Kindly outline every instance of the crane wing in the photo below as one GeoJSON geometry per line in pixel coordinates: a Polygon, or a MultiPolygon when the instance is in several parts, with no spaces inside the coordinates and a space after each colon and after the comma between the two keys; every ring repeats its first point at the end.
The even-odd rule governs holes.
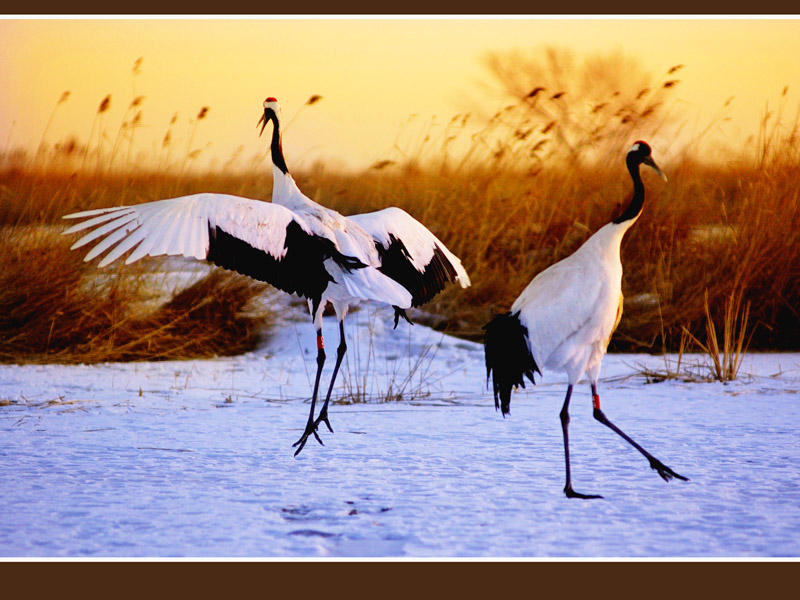
{"type": "Polygon", "coordinates": [[[364,267],[362,262],[340,254],[331,240],[313,233],[302,217],[281,205],[229,195],[205,193],[134,205],[86,211],[64,216],[71,219],[87,219],[67,229],[63,234],[70,234],[96,227],[75,242],[71,248],[76,249],[98,239],[102,240],[89,251],[84,260],[88,261],[111,249],[98,266],[110,264],[132,249],[125,263],[129,264],[147,256],[177,255],[209,262],[271,284],[284,291],[308,297],[321,294],[331,279],[323,264],[326,259],[332,258],[346,270],[364,267]]]}
{"type": "Polygon", "coordinates": [[[518,312],[520,321],[527,330],[527,335],[533,357],[540,366],[545,367],[558,350],[562,350],[568,341],[575,336],[580,336],[582,341],[590,341],[600,320],[599,304],[606,294],[603,281],[596,278],[591,270],[578,261],[566,259],[547,268],[536,276],[517,299],[511,309],[512,313],[518,312]]]}
{"type": "Polygon", "coordinates": [[[458,283],[464,288],[470,286],[470,280],[458,257],[451,253],[439,239],[418,221],[401,209],[394,207],[378,211],[346,217],[357,224],[372,237],[380,258],[379,270],[405,287],[412,295],[412,306],[418,306],[430,300],[449,282],[458,283]]]}

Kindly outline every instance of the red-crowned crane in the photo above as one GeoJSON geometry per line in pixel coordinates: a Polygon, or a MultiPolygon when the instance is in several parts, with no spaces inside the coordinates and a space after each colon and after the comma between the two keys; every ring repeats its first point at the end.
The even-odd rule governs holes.
{"type": "Polygon", "coordinates": [[[308,420],[303,434],[295,444],[297,456],[312,433],[322,445],[317,429],[323,421],[332,433],[327,411],[334,383],[346,349],[344,320],[348,310],[363,299],[387,303],[395,308],[395,325],[406,309],[427,302],[451,281],[467,288],[471,282],[459,259],[431,232],[403,210],[394,207],[370,213],[346,217],[309,199],[299,190],[286,165],[281,144],[281,111],[276,99],[269,96],[263,104],[260,134],[272,122],[271,154],[273,177],[272,203],[223,194],[203,193],[135,205],[91,210],[64,216],[71,219],[86,219],[63,232],[69,234],[97,227],[72,244],[72,250],[104,237],[85,257],[86,262],[111,249],[98,265],[106,266],[131,251],[125,262],[130,264],[146,256],[177,255],[206,261],[268,283],[281,290],[306,299],[317,336],[317,368],[308,420]],[[314,418],[325,354],[321,319],[327,303],[331,304],[338,320],[340,338],[336,360],[326,397],[318,416],[314,418]]]}
{"type": "Polygon", "coordinates": [[[534,371],[541,375],[541,369],[565,372],[568,379],[566,397],[560,413],[565,451],[566,477],[565,494],[571,498],[599,498],[603,496],[581,494],[573,490],[571,480],[568,427],[570,418],[568,412],[573,386],[586,376],[591,386],[594,417],[617,433],[646,457],[652,467],[666,481],[675,478],[688,480],[659,461],[611,422],[601,410],[597,386],[601,364],[611,337],[621,318],[623,303],[621,287],[622,271],[620,248],[623,236],[639,217],[643,207],[645,190],[639,171],[641,163],[650,167],[666,180],[664,175],[651,157],[651,148],[644,141],[636,141],[629,150],[625,161],[634,185],[633,197],[621,215],[597,231],[574,253],[537,274],[515,301],[508,313],[496,315],[485,327],[485,353],[487,377],[492,376],[496,410],[501,408],[503,416],[509,413],[511,390],[518,386],[524,387],[524,376],[534,383],[534,371]]]}

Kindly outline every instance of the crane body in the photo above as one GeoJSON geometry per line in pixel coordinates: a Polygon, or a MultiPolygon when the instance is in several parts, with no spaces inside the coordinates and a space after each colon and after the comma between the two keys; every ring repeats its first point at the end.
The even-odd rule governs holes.
{"type": "Polygon", "coordinates": [[[282,150],[280,108],[274,97],[266,100],[258,125],[272,123],[271,154],[273,177],[272,202],[266,202],[227,194],[203,193],[133,205],[83,211],[63,217],[82,220],[62,233],[67,234],[90,230],[73,244],[72,250],[99,239],[83,260],[89,261],[107,251],[99,266],[107,266],[129,252],[125,262],[130,264],[146,256],[176,255],[208,262],[270,284],[283,291],[306,299],[317,336],[317,367],[309,417],[302,437],[295,443],[297,456],[311,434],[321,443],[317,430],[322,421],[333,432],[326,410],[345,351],[344,320],[349,310],[363,300],[383,302],[395,307],[395,328],[400,315],[408,320],[404,310],[428,301],[451,281],[467,288],[471,282],[459,259],[429,230],[399,207],[348,217],[318,204],[302,193],[289,173],[282,150]],[[315,418],[321,372],[326,359],[322,329],[322,314],[329,303],[337,316],[340,338],[336,361],[323,407],[315,418]]]}
{"type": "Polygon", "coordinates": [[[644,201],[644,188],[638,166],[645,163],[666,179],[651,157],[651,148],[645,143],[640,141],[633,144],[626,157],[626,163],[634,185],[634,193],[627,207],[619,217],[602,227],[571,255],[550,266],[535,276],[513,303],[509,312],[497,315],[485,327],[485,350],[487,377],[492,377],[495,406],[505,415],[509,413],[512,388],[525,386],[525,377],[535,384],[535,373],[542,374],[542,370],[563,372],[567,376],[568,388],[560,416],[564,441],[566,470],[565,492],[568,497],[597,498],[602,496],[581,494],[572,489],[569,453],[569,406],[574,386],[585,377],[591,385],[593,414],[596,419],[616,432],[643,454],[662,478],[667,481],[673,478],[687,480],[661,463],[612,423],[601,410],[597,385],[602,362],[612,335],[620,321],[623,309],[621,247],[623,236],[640,216],[644,201]]]}

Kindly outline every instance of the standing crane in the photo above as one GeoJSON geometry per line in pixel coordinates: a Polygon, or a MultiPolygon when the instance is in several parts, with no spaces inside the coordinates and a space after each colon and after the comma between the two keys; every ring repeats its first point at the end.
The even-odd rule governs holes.
{"type": "Polygon", "coordinates": [[[594,418],[613,430],[645,456],[654,470],[666,481],[674,478],[688,480],[660,462],[609,420],[601,409],[597,386],[603,356],[622,315],[623,299],[621,288],[622,270],[620,247],[624,235],[642,213],[645,191],[639,170],[641,164],[651,167],[666,181],[665,176],[651,157],[651,147],[643,141],[636,141],[629,150],[626,159],[627,168],[633,181],[634,190],[632,199],[621,215],[597,231],[574,253],[537,274],[514,302],[509,312],[497,315],[485,326],[485,354],[487,377],[492,376],[496,410],[501,408],[503,416],[509,413],[511,389],[524,385],[525,376],[535,385],[534,372],[548,369],[565,373],[568,379],[566,397],[560,413],[565,453],[566,475],[565,495],[570,498],[599,498],[603,496],[582,494],[573,490],[571,480],[568,427],[570,419],[568,409],[574,385],[586,375],[591,387],[594,418]]]}
{"type": "Polygon", "coordinates": [[[83,220],[63,232],[69,234],[93,228],[70,247],[76,249],[101,238],[83,260],[89,261],[110,249],[98,266],[107,266],[130,251],[125,262],[130,264],[146,256],[177,255],[205,261],[268,283],[281,290],[306,299],[317,338],[317,367],[308,420],[303,434],[294,445],[298,455],[311,434],[322,444],[317,429],[323,421],[333,433],[328,416],[328,405],[338,371],[346,350],[344,321],[349,309],[366,299],[391,304],[395,310],[395,328],[401,315],[407,320],[405,309],[428,302],[451,281],[467,288],[471,282],[459,259],[431,232],[403,210],[395,207],[348,217],[313,202],[299,190],[286,165],[281,142],[281,109],[275,97],[264,100],[260,134],[272,122],[271,155],[273,178],[272,203],[218,193],[203,193],[133,205],[84,211],[63,217],[83,220]],[[315,419],[321,373],[326,359],[322,327],[322,315],[329,302],[337,316],[340,339],[334,367],[324,404],[315,419]]]}

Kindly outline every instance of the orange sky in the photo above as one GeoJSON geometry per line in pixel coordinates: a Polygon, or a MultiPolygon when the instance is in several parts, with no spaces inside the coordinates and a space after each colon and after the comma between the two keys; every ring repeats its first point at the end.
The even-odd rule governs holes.
{"type": "Polygon", "coordinates": [[[179,113],[173,132],[173,158],[185,155],[191,121],[203,105],[210,108],[207,118],[198,123],[190,149],[203,149],[196,164],[221,168],[241,146],[241,156],[249,157],[266,150],[266,141],[257,137],[256,125],[264,97],[277,96],[288,122],[312,94],[324,96],[321,102],[305,109],[284,135],[284,148],[290,168],[301,168],[319,160],[359,168],[390,155],[397,136],[434,115],[443,121],[473,105],[485,106],[487,114],[506,104],[477,83],[490,80],[479,59],[489,51],[532,50],[549,45],[567,48],[578,54],[617,50],[637,58],[645,71],[658,78],[672,65],[684,64],[674,96],[687,120],[686,132],[702,129],[729,97],[734,96],[729,122],[714,134],[735,144],[756,131],[766,105],[776,108],[787,84],[787,117],[794,118],[800,90],[800,19],[620,19],[616,18],[408,19],[299,18],[217,19],[1,19],[0,30],[0,148],[22,146],[35,151],[47,127],[46,140],[50,144],[74,135],[84,143],[91,132],[98,104],[109,93],[113,99],[102,124],[112,142],[134,95],[142,95],[142,127],[136,130],[135,147],[139,153],[157,157],[172,115],[179,113]],[[71,91],[69,99],[52,112],[63,91],[71,91]],[[142,56],[140,74],[132,76],[133,63],[142,56]]]}

